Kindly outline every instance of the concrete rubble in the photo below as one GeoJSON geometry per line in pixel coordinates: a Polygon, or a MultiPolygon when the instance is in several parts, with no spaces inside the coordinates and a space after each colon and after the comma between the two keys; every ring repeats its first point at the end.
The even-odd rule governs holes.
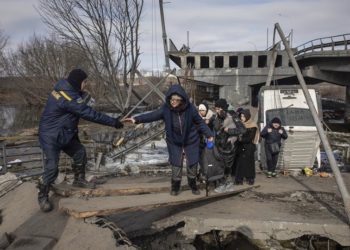
{"type": "MultiPolygon", "coordinates": [[[[241,234],[255,244],[259,242],[275,244],[285,241],[294,240],[306,235],[328,238],[343,246],[350,246],[350,232],[342,201],[334,177],[322,178],[318,176],[283,176],[267,179],[263,173],[258,172],[256,182],[260,187],[229,198],[196,204],[180,205],[148,211],[139,211],[131,213],[118,213],[106,218],[125,232],[130,240],[142,247],[148,242],[153,242],[152,249],[160,249],[167,244],[174,249],[180,249],[173,246],[182,246],[182,249],[195,249],[194,245],[198,239],[217,232],[221,241],[232,241],[233,233],[241,234]],[[170,232],[166,239],[161,237],[165,232],[170,232]]],[[[52,249],[133,249],[133,246],[116,246],[116,240],[111,230],[87,222],[81,219],[75,219],[58,210],[58,201],[66,198],[55,195],[51,196],[57,208],[51,213],[45,214],[39,211],[36,199],[37,192],[34,182],[25,182],[0,198],[0,208],[3,218],[0,233],[6,243],[6,234],[14,237],[9,243],[23,244],[28,238],[32,238],[31,249],[45,249],[44,245],[52,249]]],[[[170,176],[147,176],[142,171],[136,175],[114,178],[110,178],[105,185],[110,188],[114,185],[131,188],[135,184],[149,183],[156,186],[170,183],[170,176]]],[[[347,186],[350,187],[350,173],[342,173],[347,186]]],[[[81,197],[86,200],[90,197],[81,197]]],[[[274,249],[286,249],[281,247],[274,249]]]]}

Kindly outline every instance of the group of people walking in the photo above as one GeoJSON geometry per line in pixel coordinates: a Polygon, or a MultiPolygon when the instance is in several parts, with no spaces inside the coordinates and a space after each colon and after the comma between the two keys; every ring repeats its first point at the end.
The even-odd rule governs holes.
{"type": "MultiPolygon", "coordinates": [[[[42,211],[47,212],[53,208],[48,196],[51,184],[55,181],[58,174],[58,165],[59,155],[62,150],[73,158],[72,168],[74,172],[74,180],[73,185],[86,188],[93,188],[93,184],[86,182],[85,178],[86,152],[78,137],[78,123],[80,117],[87,120],[120,129],[124,126],[122,122],[145,123],[164,119],[166,135],[166,139],[172,173],[171,182],[171,195],[178,195],[180,191],[183,165],[186,164],[188,184],[194,195],[200,194],[197,184],[199,159],[203,153],[203,145],[210,143],[215,146],[222,158],[225,169],[224,177],[218,181],[215,192],[223,192],[233,190],[233,184],[240,185],[246,181],[249,185],[253,185],[255,180],[255,153],[260,133],[256,124],[251,118],[249,109],[240,109],[235,111],[230,107],[225,99],[218,99],[215,103],[215,113],[204,103],[200,104],[197,109],[190,101],[184,89],[179,85],[172,85],[167,92],[165,102],[160,108],[154,111],[125,119],[121,121],[94,110],[90,107],[84,97],[86,93],[83,91],[87,74],[82,70],[76,69],[71,71],[67,79],[63,79],[56,84],[49,97],[39,125],[39,140],[46,158],[44,166],[44,172],[39,184],[38,202],[42,211]]],[[[276,176],[275,168],[277,163],[277,159],[275,147],[269,145],[281,146],[281,138],[286,139],[287,135],[278,118],[274,118],[269,126],[263,129],[261,136],[265,138],[268,169],[268,176],[276,176]]]]}
{"type": "MultiPolygon", "coordinates": [[[[197,195],[200,193],[197,186],[197,181],[199,160],[202,154],[205,153],[204,148],[207,143],[214,144],[223,161],[224,167],[224,177],[217,181],[217,186],[214,191],[219,193],[233,191],[234,185],[241,185],[245,182],[250,185],[253,185],[255,181],[255,157],[256,145],[259,142],[260,134],[257,124],[252,120],[251,114],[249,109],[243,109],[233,110],[225,99],[218,99],[215,103],[215,112],[209,109],[208,103],[203,103],[199,104],[198,109],[190,102],[188,97],[183,88],[179,85],[172,85],[166,95],[166,100],[162,107],[155,111],[126,119],[125,121],[136,123],[145,123],[160,120],[164,120],[165,124],[167,147],[168,145],[169,159],[172,170],[171,191],[171,195],[179,195],[183,165],[186,163],[188,184],[191,189],[193,194],[197,195]]],[[[266,155],[268,167],[268,177],[276,177],[276,168],[279,151],[272,151],[271,145],[281,146],[281,138],[286,139],[287,135],[281,124],[280,119],[274,118],[270,124],[263,129],[261,137],[265,138],[266,155]]]]}

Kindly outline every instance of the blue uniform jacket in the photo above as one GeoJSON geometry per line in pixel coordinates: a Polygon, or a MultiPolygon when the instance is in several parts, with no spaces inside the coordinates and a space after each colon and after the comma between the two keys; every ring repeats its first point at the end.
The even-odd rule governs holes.
{"type": "Polygon", "coordinates": [[[48,99],[39,124],[39,139],[42,146],[63,146],[68,144],[74,136],[76,136],[78,132],[78,128],[79,118],[109,126],[115,126],[117,120],[102,113],[96,111],[87,105],[86,105],[81,96],[82,92],[74,89],[67,80],[60,80],[55,86],[53,91],[49,95],[48,99]]]}

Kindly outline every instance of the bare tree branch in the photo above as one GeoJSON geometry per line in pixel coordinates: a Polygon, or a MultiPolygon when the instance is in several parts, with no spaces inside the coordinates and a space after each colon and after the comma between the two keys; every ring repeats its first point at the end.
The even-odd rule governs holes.
{"type": "Polygon", "coordinates": [[[4,34],[3,30],[0,29],[0,75],[2,75],[4,71],[4,50],[6,46],[8,39],[8,37],[4,34]]]}
{"type": "Polygon", "coordinates": [[[134,70],[139,63],[139,56],[140,52],[138,47],[139,31],[139,23],[143,6],[143,0],[40,0],[40,6],[38,10],[43,20],[49,28],[67,41],[76,45],[83,51],[90,64],[90,68],[93,69],[94,78],[106,88],[105,95],[105,99],[109,100],[113,106],[123,112],[130,106],[130,100],[133,90],[134,70]]]}
{"type": "Polygon", "coordinates": [[[18,90],[25,98],[30,104],[43,104],[46,100],[47,94],[52,88],[53,84],[60,79],[65,78],[70,70],[79,66],[88,70],[89,64],[85,55],[78,46],[60,40],[55,37],[49,38],[41,38],[34,35],[28,43],[19,46],[17,51],[10,53],[4,60],[4,66],[7,76],[14,77],[20,81],[16,81],[18,90]]]}

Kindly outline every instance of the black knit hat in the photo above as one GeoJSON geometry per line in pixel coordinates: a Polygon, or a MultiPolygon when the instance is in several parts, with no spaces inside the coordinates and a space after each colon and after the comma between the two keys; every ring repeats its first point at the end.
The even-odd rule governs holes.
{"type": "Polygon", "coordinates": [[[236,113],[240,114],[244,109],[242,107],[238,107],[240,108],[237,108],[236,113]]]}
{"type": "Polygon", "coordinates": [[[229,105],[228,105],[226,100],[221,98],[222,99],[218,99],[215,103],[215,107],[220,108],[224,109],[223,110],[227,111],[229,105]]]}
{"type": "Polygon", "coordinates": [[[271,121],[271,125],[273,123],[277,123],[281,125],[281,121],[278,117],[274,117],[271,121]]]}
{"type": "Polygon", "coordinates": [[[88,77],[86,73],[82,70],[80,69],[75,69],[70,72],[68,77],[67,80],[72,86],[75,89],[79,91],[80,89],[81,91],[81,85],[84,80],[88,77]]]}

